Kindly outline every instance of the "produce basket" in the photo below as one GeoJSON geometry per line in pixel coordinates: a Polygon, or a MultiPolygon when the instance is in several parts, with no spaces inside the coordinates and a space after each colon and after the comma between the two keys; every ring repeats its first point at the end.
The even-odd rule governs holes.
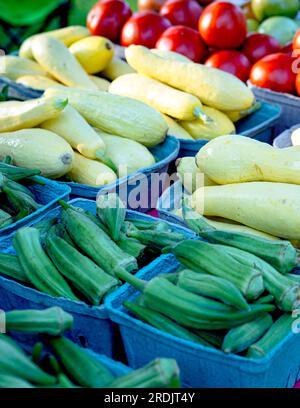
{"type": "Polygon", "coordinates": [[[283,148],[290,147],[292,146],[291,135],[292,134],[294,130],[298,129],[300,127],[300,123],[298,123],[298,124],[290,128],[285,130],[275,138],[273,142],[273,146],[277,148],[283,148]]]}
{"type": "Polygon", "coordinates": [[[173,137],[168,136],[164,142],[156,146],[150,150],[157,162],[152,166],[144,168],[125,177],[118,179],[117,182],[101,187],[93,187],[72,182],[64,182],[61,184],[68,185],[71,189],[71,198],[77,198],[81,197],[89,199],[96,199],[99,192],[104,193],[116,191],[122,200],[127,204],[127,208],[143,212],[146,212],[155,207],[158,198],[163,192],[165,183],[167,182],[169,164],[177,158],[179,150],[179,141],[173,137]],[[139,206],[132,206],[130,200],[130,195],[132,191],[137,189],[143,203],[139,206]],[[152,179],[153,175],[160,175],[159,181],[160,185],[153,189],[152,179]]]}
{"type": "MultiPolygon", "coordinates": [[[[270,353],[264,358],[255,360],[231,354],[227,355],[223,352],[174,337],[136,319],[129,314],[122,305],[125,300],[132,300],[137,296],[138,292],[126,283],[108,298],[106,303],[111,319],[119,325],[129,365],[134,368],[142,366],[157,356],[175,358],[181,371],[183,386],[203,388],[263,388],[292,387],[300,376],[300,357],[299,353],[300,337],[292,334],[288,336],[270,353]]],[[[173,273],[179,265],[172,255],[164,255],[140,272],[137,276],[146,280],[163,273],[173,273]]]]}
{"type": "MultiPolygon", "coordinates": [[[[267,143],[271,144],[275,135],[275,126],[279,119],[281,114],[281,110],[280,106],[271,103],[263,102],[261,108],[256,112],[238,122],[236,128],[236,133],[242,135],[267,143]]],[[[180,140],[180,146],[179,157],[188,157],[186,156],[194,157],[198,152],[208,141],[200,139],[196,141],[186,140],[180,140]]],[[[257,97],[260,101],[263,98],[257,97]]]]}
{"type": "Polygon", "coordinates": [[[19,228],[35,220],[42,218],[45,213],[50,210],[58,206],[58,200],[69,200],[69,195],[71,190],[70,187],[42,177],[39,177],[39,180],[46,184],[42,185],[36,184],[28,187],[35,196],[38,203],[43,205],[38,210],[27,216],[8,226],[4,228],[0,229],[0,241],[3,237],[7,236],[15,231],[19,228]]]}
{"type": "Polygon", "coordinates": [[[300,98],[296,96],[289,94],[276,92],[268,89],[258,87],[253,85],[249,81],[248,85],[251,88],[257,99],[268,103],[277,104],[281,107],[282,112],[280,120],[276,123],[275,130],[277,134],[294,125],[299,123],[300,105],[300,98]]]}
{"type": "MultiPolygon", "coordinates": [[[[107,310],[105,305],[95,306],[90,306],[83,302],[79,301],[73,301],[63,298],[56,298],[10,279],[0,276],[0,308],[4,310],[21,309],[42,309],[53,306],[58,306],[67,312],[71,313],[74,317],[74,327],[70,334],[70,338],[77,343],[92,349],[97,352],[113,357],[115,351],[119,351],[120,345],[117,339],[117,334],[116,325],[111,322],[108,316],[107,310]]],[[[77,199],[69,202],[79,208],[91,211],[95,214],[96,208],[96,202],[89,200],[77,199]]],[[[14,232],[0,241],[0,252],[15,253],[12,243],[14,232]]],[[[143,219],[156,221],[156,219],[149,216],[131,211],[127,211],[129,219],[143,219]]],[[[42,220],[51,219],[60,215],[60,208],[57,208],[43,215],[42,220]]],[[[194,235],[186,229],[183,229],[186,234],[194,235]]],[[[34,221],[28,225],[35,225],[34,221]]],[[[176,225],[174,229],[180,229],[176,225]]]]}

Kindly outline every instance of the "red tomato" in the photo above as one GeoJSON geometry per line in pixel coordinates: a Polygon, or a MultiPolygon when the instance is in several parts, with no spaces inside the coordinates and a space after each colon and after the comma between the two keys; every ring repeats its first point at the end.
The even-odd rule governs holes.
{"type": "Polygon", "coordinates": [[[169,0],[161,7],[160,14],[169,19],[170,22],[174,25],[182,25],[190,27],[196,29],[198,28],[198,21],[200,16],[202,12],[202,7],[194,0],[169,0]]]}
{"type": "Polygon", "coordinates": [[[257,61],[270,54],[273,54],[281,51],[281,46],[278,40],[266,34],[254,33],[249,33],[240,51],[247,56],[252,63],[254,63],[257,61]]]}
{"type": "Polygon", "coordinates": [[[220,49],[232,49],[240,47],[246,38],[247,30],[246,19],[241,9],[238,7],[230,3],[221,1],[211,4],[205,8],[200,17],[198,26],[201,36],[209,47],[220,49]]]}
{"type": "Polygon", "coordinates": [[[206,66],[217,68],[236,76],[244,82],[248,80],[251,68],[251,64],[249,60],[245,55],[240,52],[233,50],[225,50],[216,52],[207,59],[205,63],[206,66]]]}
{"type": "Polygon", "coordinates": [[[294,61],[295,60],[288,55],[283,53],[276,53],[265,57],[257,62],[255,64],[252,68],[250,75],[250,79],[253,84],[260,87],[270,89],[274,91],[286,93],[295,93],[295,83],[296,75],[297,74],[293,73],[292,66],[294,61]]]}
{"type": "Polygon", "coordinates": [[[127,20],[131,17],[132,13],[130,8],[128,4],[121,0],[103,0],[96,3],[93,7],[88,14],[87,19],[87,26],[92,35],[104,36],[114,42],[119,42],[120,34],[123,26],[127,20]]]}
{"type": "Polygon", "coordinates": [[[299,50],[300,48],[300,30],[298,30],[294,37],[293,42],[293,50],[299,50]]]}
{"type": "Polygon", "coordinates": [[[299,97],[300,95],[300,74],[298,73],[296,77],[296,90],[299,97]]]}
{"type": "Polygon", "coordinates": [[[215,0],[199,0],[197,1],[201,4],[199,5],[206,6],[214,1],[215,0]]]}
{"type": "MultiPolygon", "coordinates": [[[[297,52],[295,49],[295,53],[292,51],[294,51],[293,48],[293,42],[291,42],[281,47],[280,51],[281,53],[285,53],[292,57],[293,57],[293,54],[295,58],[296,56],[297,58],[297,52]]],[[[300,50],[299,48],[299,52],[300,54],[300,50]]]]}
{"type": "Polygon", "coordinates": [[[142,45],[149,48],[154,48],[157,41],[161,35],[165,30],[171,26],[169,20],[161,16],[157,13],[152,11],[147,11],[143,12],[139,12],[132,16],[127,22],[124,26],[121,33],[121,45],[126,46],[132,45],[130,44],[142,45]]]}
{"type": "Polygon", "coordinates": [[[197,31],[189,27],[181,26],[174,26],[167,29],[161,36],[156,44],[156,48],[163,50],[173,51],[184,55],[190,59],[195,62],[203,62],[207,55],[207,49],[201,37],[197,31]]]}

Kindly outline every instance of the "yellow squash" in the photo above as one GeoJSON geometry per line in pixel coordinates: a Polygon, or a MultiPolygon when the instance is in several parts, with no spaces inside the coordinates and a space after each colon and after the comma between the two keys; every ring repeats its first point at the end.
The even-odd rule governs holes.
{"type": "Polygon", "coordinates": [[[136,72],[128,63],[118,58],[114,57],[109,63],[106,67],[101,73],[104,77],[112,81],[121,76],[124,75],[136,72]]]}
{"type": "Polygon", "coordinates": [[[184,62],[191,63],[192,61],[188,58],[183,55],[176,52],[167,50],[151,49],[151,52],[160,57],[165,58],[171,60],[179,61],[184,62]]]}
{"type": "Polygon", "coordinates": [[[105,144],[103,140],[96,132],[86,121],[73,107],[69,105],[57,116],[42,123],[41,127],[57,134],[66,140],[70,145],[84,156],[91,159],[101,158],[105,152],[105,144]]]}
{"type": "Polygon", "coordinates": [[[296,128],[298,129],[293,130],[291,134],[291,139],[293,147],[294,146],[299,146],[300,144],[300,128],[296,128]]]}
{"type": "Polygon", "coordinates": [[[72,87],[80,87],[90,89],[97,89],[97,87],[89,77],[75,57],[70,52],[66,46],[57,39],[48,36],[40,35],[42,36],[37,35],[32,41],[32,45],[31,47],[34,57],[43,68],[56,79],[65,85],[72,87]]]}
{"type": "Polygon", "coordinates": [[[13,132],[3,133],[0,134],[0,160],[7,156],[11,156],[14,163],[18,166],[29,168],[36,168],[40,170],[43,176],[51,178],[58,178],[66,174],[72,168],[74,155],[71,146],[63,139],[54,133],[46,130],[36,128],[34,129],[26,129],[13,132]]]}
{"type": "Polygon", "coordinates": [[[46,71],[38,64],[36,62],[29,59],[23,58],[17,56],[13,56],[7,55],[9,56],[0,56],[0,74],[7,77],[12,80],[15,80],[25,75],[41,75],[46,76],[46,71]]]}
{"type": "Polygon", "coordinates": [[[113,135],[107,134],[98,130],[97,131],[99,135],[100,135],[104,142],[106,147],[106,154],[109,159],[111,159],[115,166],[118,170],[118,176],[121,177],[125,176],[145,167],[151,166],[155,163],[155,159],[148,149],[141,144],[133,140],[123,138],[113,135]]]}
{"type": "Polygon", "coordinates": [[[170,117],[168,116],[163,114],[163,116],[168,126],[168,135],[172,136],[178,139],[193,140],[194,140],[190,134],[181,126],[180,127],[179,123],[170,117]]]}
{"type": "Polygon", "coordinates": [[[74,152],[74,161],[73,166],[71,170],[67,175],[68,178],[73,181],[79,183],[97,187],[109,184],[115,182],[117,178],[116,174],[108,167],[102,163],[98,161],[89,159],[83,156],[78,153],[74,152]]]}
{"type": "Polygon", "coordinates": [[[108,91],[110,84],[111,83],[107,80],[94,75],[89,75],[90,78],[95,84],[100,91],[108,91]]]}
{"type": "MultiPolygon", "coordinates": [[[[218,230],[224,231],[235,232],[239,232],[246,233],[251,235],[258,236],[271,240],[279,240],[280,238],[274,236],[254,229],[241,224],[235,223],[230,222],[230,220],[223,220],[221,221],[204,217],[206,222],[213,227],[218,230]]],[[[182,218],[182,208],[178,209],[177,209],[172,213],[175,215],[182,218]]],[[[298,241],[295,242],[298,243],[298,241]]]]}
{"type": "Polygon", "coordinates": [[[94,74],[104,70],[111,60],[113,56],[113,45],[107,38],[99,36],[92,36],[90,37],[84,38],[72,44],[69,49],[70,51],[76,58],[84,69],[88,74],[94,74]]]}
{"type": "MultiPolygon", "coordinates": [[[[46,32],[41,35],[50,36],[57,39],[62,42],[68,47],[73,43],[77,41],[90,35],[90,34],[87,28],[82,26],[70,26],[63,28],[46,32]]],[[[19,54],[21,57],[33,59],[33,56],[31,48],[33,37],[34,39],[35,35],[34,36],[28,37],[22,44],[19,51],[19,54]]]]}
{"type": "Polygon", "coordinates": [[[203,173],[201,173],[196,165],[195,158],[193,157],[185,157],[177,160],[176,163],[177,173],[186,191],[191,194],[198,188],[205,186],[215,185],[215,183],[211,180],[203,173]]]}
{"type": "Polygon", "coordinates": [[[240,232],[262,237],[271,240],[277,240],[281,238],[279,238],[270,234],[268,234],[246,226],[241,224],[212,220],[206,217],[206,221],[212,226],[218,230],[234,232],[240,232]]]}
{"type": "Polygon", "coordinates": [[[213,139],[225,134],[225,135],[235,133],[235,127],[232,121],[222,112],[211,107],[203,106],[203,111],[206,115],[212,119],[212,121],[205,123],[200,119],[196,119],[192,121],[180,121],[179,124],[195,139],[204,139],[208,140],[213,139]]]}
{"type": "Polygon", "coordinates": [[[58,82],[45,76],[39,75],[26,75],[19,77],[15,82],[20,83],[25,86],[30,87],[35,89],[44,90],[50,87],[57,86],[63,86],[58,82]]]}
{"type": "Polygon", "coordinates": [[[226,114],[230,119],[232,122],[236,122],[254,113],[260,109],[261,107],[261,102],[255,102],[249,109],[243,110],[231,111],[227,111],[226,114]]]}
{"type": "Polygon", "coordinates": [[[300,238],[300,186],[291,184],[282,183],[260,182],[253,182],[249,183],[231,184],[219,186],[213,186],[201,188],[195,191],[192,197],[192,206],[200,212],[204,201],[204,215],[209,216],[223,217],[275,236],[292,240],[300,238]]]}
{"type": "Polygon", "coordinates": [[[241,81],[236,77],[223,71],[203,65],[189,62],[187,63],[160,57],[143,46],[131,45],[125,51],[127,61],[132,67],[140,73],[158,80],[176,88],[196,96],[206,105],[225,111],[238,110],[242,110],[250,108],[254,102],[254,96],[251,90],[241,81]]]}
{"type": "Polygon", "coordinates": [[[58,115],[64,109],[68,102],[66,98],[52,97],[43,97],[35,99],[29,100],[23,102],[19,101],[0,102],[0,132],[5,132],[35,127],[44,121],[52,118],[58,115]]]}
{"type": "Polygon", "coordinates": [[[198,118],[208,119],[202,110],[202,103],[198,98],[190,94],[175,89],[151,78],[138,74],[127,74],[118,78],[112,82],[109,88],[109,92],[116,94],[133,98],[141,101],[149,105],[160,112],[168,115],[174,118],[184,120],[191,120],[198,118]]]}
{"type": "Polygon", "coordinates": [[[203,171],[211,178],[219,184],[224,184],[257,181],[265,181],[287,183],[300,184],[300,147],[295,146],[283,149],[277,149],[268,144],[263,143],[247,137],[235,135],[228,135],[216,139],[210,142],[201,149],[197,155],[197,164],[201,171],[203,171]]]}
{"type": "Polygon", "coordinates": [[[106,92],[85,90],[84,92],[76,89],[68,89],[50,88],[46,90],[46,95],[58,96],[67,98],[70,104],[92,125],[106,132],[137,141],[148,147],[151,147],[162,142],[166,136],[168,128],[166,122],[160,113],[142,102],[129,98],[111,94],[106,92]]]}

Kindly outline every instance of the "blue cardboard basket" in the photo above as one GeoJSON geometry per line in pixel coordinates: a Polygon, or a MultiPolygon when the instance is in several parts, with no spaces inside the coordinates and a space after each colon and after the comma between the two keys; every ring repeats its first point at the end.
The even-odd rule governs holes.
{"type": "MultiPolygon", "coordinates": [[[[281,106],[265,102],[262,102],[262,107],[258,111],[247,117],[239,121],[236,125],[236,133],[242,135],[267,143],[271,144],[275,135],[274,130],[275,125],[279,119],[281,114],[281,106]]],[[[209,140],[200,139],[194,141],[190,140],[186,140],[180,139],[180,146],[179,157],[194,157],[198,152],[209,140]]]]}
{"type": "MultiPolygon", "coordinates": [[[[75,342],[85,347],[90,348],[99,353],[112,356],[118,353],[120,346],[118,342],[118,332],[114,323],[109,319],[106,307],[105,305],[95,306],[90,306],[83,302],[79,301],[73,301],[63,298],[52,297],[33,288],[26,286],[11,279],[0,276],[0,309],[6,310],[23,309],[42,309],[54,306],[58,306],[70,313],[74,316],[74,327],[68,336],[75,342]]],[[[95,201],[80,199],[76,199],[69,202],[80,208],[96,213],[96,205],[95,201]]],[[[0,241],[0,252],[15,253],[12,243],[14,232],[0,241]]],[[[128,210],[127,215],[128,219],[136,219],[158,221],[153,217],[128,210]]],[[[59,207],[43,215],[43,220],[59,217],[61,210],[59,207]]],[[[185,234],[193,235],[191,232],[184,228],[185,234]]],[[[178,230],[177,226],[173,225],[174,229],[178,230]]],[[[35,221],[28,225],[35,225],[35,221]]]]}
{"type": "Polygon", "coordinates": [[[41,177],[37,178],[46,185],[42,185],[36,184],[28,187],[34,194],[37,202],[43,206],[38,210],[14,223],[4,228],[0,229],[0,240],[5,236],[6,236],[17,230],[19,228],[33,221],[41,218],[48,211],[56,207],[59,200],[69,200],[69,195],[71,191],[70,187],[48,179],[41,177]]]}
{"type": "Polygon", "coordinates": [[[293,145],[291,137],[294,130],[299,129],[300,127],[300,123],[297,123],[297,124],[288,129],[285,130],[276,137],[273,142],[273,146],[277,148],[283,148],[292,147],[293,145]]]}
{"type": "MultiPolygon", "coordinates": [[[[219,350],[210,348],[177,338],[161,331],[133,317],[122,305],[125,300],[133,300],[139,293],[131,285],[125,284],[107,298],[106,304],[108,309],[109,315],[113,321],[119,325],[128,361],[130,367],[137,368],[143,366],[154,358],[159,357],[174,358],[179,365],[183,386],[202,388],[281,388],[292,387],[300,376],[300,335],[290,334],[270,353],[264,359],[250,359],[232,354],[228,355],[219,350]]],[[[148,280],[163,273],[170,273],[175,272],[179,265],[175,258],[169,254],[161,257],[138,273],[137,277],[148,280]]]]}
{"type": "Polygon", "coordinates": [[[150,150],[157,162],[152,166],[143,168],[125,177],[120,178],[114,183],[101,187],[94,187],[72,182],[62,182],[71,188],[71,198],[80,198],[96,199],[99,192],[103,193],[115,191],[119,194],[120,198],[127,204],[127,208],[138,211],[145,212],[155,208],[157,200],[163,190],[167,175],[169,164],[177,158],[179,150],[179,141],[175,138],[168,135],[164,142],[156,146],[150,150]],[[162,176],[159,183],[153,188],[154,181],[152,179],[153,175],[162,175],[165,174],[165,178],[162,176]],[[141,199],[139,204],[133,204],[131,198],[136,196],[138,189],[141,199]]]}

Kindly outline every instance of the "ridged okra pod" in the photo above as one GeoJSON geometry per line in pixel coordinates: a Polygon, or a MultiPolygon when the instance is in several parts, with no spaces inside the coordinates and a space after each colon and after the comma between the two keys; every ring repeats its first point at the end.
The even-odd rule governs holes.
{"type": "Polygon", "coordinates": [[[0,274],[7,276],[22,282],[29,282],[29,281],[21,265],[17,256],[12,254],[0,253],[0,274]]]}
{"type": "Polygon", "coordinates": [[[269,240],[262,237],[252,235],[244,233],[215,230],[213,231],[207,231],[200,233],[201,236],[210,242],[231,246],[251,253],[261,258],[270,264],[280,272],[283,273],[288,273],[300,262],[299,251],[288,241],[279,240],[277,241],[269,240]]]}
{"type": "Polygon", "coordinates": [[[21,388],[19,389],[26,388],[34,388],[34,386],[27,381],[17,376],[1,372],[0,373],[0,388],[21,388]]]}
{"type": "Polygon", "coordinates": [[[144,230],[140,231],[136,230],[129,230],[127,233],[128,236],[136,239],[148,246],[159,249],[169,246],[172,246],[186,239],[185,235],[180,233],[174,232],[169,232],[153,230],[144,230]]]}
{"type": "Polygon", "coordinates": [[[137,263],[135,258],[121,250],[113,240],[98,226],[87,216],[83,213],[75,210],[69,205],[65,203],[62,203],[63,208],[62,217],[62,221],[75,244],[107,273],[115,275],[115,269],[122,267],[129,271],[137,270],[137,263]]]}
{"type": "Polygon", "coordinates": [[[142,244],[139,240],[133,238],[127,237],[125,233],[121,232],[120,237],[118,241],[116,241],[117,244],[123,251],[137,259],[138,258],[142,256],[146,248],[146,245],[142,244]]]}
{"type": "Polygon", "coordinates": [[[195,334],[189,331],[172,320],[158,312],[132,302],[125,301],[124,306],[140,319],[144,321],[154,327],[162,331],[172,335],[179,338],[199,344],[209,347],[211,347],[210,343],[207,342],[195,334]]]}
{"type": "Polygon", "coordinates": [[[18,230],[14,237],[13,244],[15,248],[21,265],[29,281],[39,290],[56,297],[65,297],[72,300],[78,300],[67,283],[57,270],[42,248],[40,240],[40,234],[37,229],[30,227],[25,227],[18,230]]]}
{"type": "Polygon", "coordinates": [[[180,387],[179,368],[175,360],[171,359],[161,358],[162,359],[157,359],[151,362],[147,365],[128,374],[120,377],[116,379],[107,386],[110,388],[176,388],[180,387]]]}
{"type": "Polygon", "coordinates": [[[52,307],[44,310],[14,310],[6,313],[6,327],[7,331],[15,331],[29,333],[43,333],[56,336],[61,334],[67,330],[71,329],[73,325],[73,316],[59,307],[52,307]]]}
{"type": "Polygon", "coordinates": [[[222,346],[222,350],[226,353],[239,353],[245,350],[263,336],[265,332],[269,329],[273,322],[272,317],[268,314],[266,314],[257,318],[250,322],[235,328],[231,329],[226,335],[223,342],[222,346]]]}
{"type": "Polygon", "coordinates": [[[252,305],[249,311],[238,311],[231,307],[216,301],[196,295],[176,286],[164,278],[156,277],[147,282],[133,276],[124,270],[117,271],[120,278],[126,281],[143,293],[145,305],[151,309],[163,314],[172,319],[183,326],[196,329],[213,330],[225,329],[237,326],[252,320],[264,313],[272,312],[275,308],[273,305],[252,305]]]}
{"type": "Polygon", "coordinates": [[[190,292],[211,298],[215,299],[222,302],[241,310],[249,310],[250,307],[239,289],[232,283],[226,279],[206,274],[200,274],[187,269],[180,272],[177,284],[180,287],[190,292]]]}
{"type": "Polygon", "coordinates": [[[12,224],[13,223],[13,219],[11,215],[2,209],[0,209],[0,229],[3,228],[4,228],[12,224]]]}
{"type": "Polygon", "coordinates": [[[92,388],[99,388],[106,387],[114,380],[114,376],[112,374],[105,366],[79,346],[68,339],[64,337],[59,337],[55,338],[49,339],[50,344],[54,351],[61,361],[62,364],[70,377],[80,386],[92,388]]]}
{"type": "Polygon", "coordinates": [[[38,175],[40,175],[40,170],[36,169],[29,169],[21,167],[19,167],[9,164],[3,163],[5,162],[0,162],[0,173],[1,173],[8,178],[14,181],[18,181],[23,179],[26,178],[38,175]]]}
{"type": "Polygon", "coordinates": [[[263,276],[264,284],[267,291],[272,295],[273,295],[279,308],[288,312],[298,308],[300,301],[300,284],[291,280],[287,276],[280,273],[269,264],[260,258],[237,248],[223,246],[225,250],[233,256],[237,260],[245,264],[254,266],[260,269],[263,276]]]}
{"type": "Polygon", "coordinates": [[[273,324],[265,334],[259,341],[255,343],[250,346],[247,353],[247,357],[252,358],[262,358],[266,356],[270,352],[281,342],[290,334],[292,333],[295,328],[294,325],[297,324],[297,319],[290,314],[283,314],[280,318],[273,323],[273,324]]]}
{"type": "Polygon", "coordinates": [[[117,194],[113,193],[98,196],[97,201],[97,214],[101,221],[107,227],[110,236],[114,241],[118,241],[120,238],[120,234],[122,226],[125,221],[126,213],[126,208],[124,204],[120,199],[117,194]]]}
{"type": "Polygon", "coordinates": [[[0,335],[0,352],[1,356],[0,363],[0,372],[15,376],[35,384],[44,385],[54,385],[56,382],[56,378],[46,373],[39,367],[30,360],[30,359],[18,345],[10,338],[5,335],[0,335]]]}
{"type": "Polygon", "coordinates": [[[52,261],[58,270],[68,281],[72,282],[73,285],[92,305],[99,305],[106,294],[118,286],[118,280],[104,271],[99,266],[86,256],[82,254],[65,240],[56,235],[56,230],[51,228],[46,239],[46,249],[52,261]]]}
{"type": "Polygon", "coordinates": [[[196,272],[202,273],[206,273],[226,279],[236,285],[247,299],[257,298],[264,290],[262,275],[261,271],[253,265],[242,264],[216,245],[211,244],[200,240],[186,240],[173,247],[165,248],[162,252],[172,252],[180,262],[188,268],[196,272]]]}

